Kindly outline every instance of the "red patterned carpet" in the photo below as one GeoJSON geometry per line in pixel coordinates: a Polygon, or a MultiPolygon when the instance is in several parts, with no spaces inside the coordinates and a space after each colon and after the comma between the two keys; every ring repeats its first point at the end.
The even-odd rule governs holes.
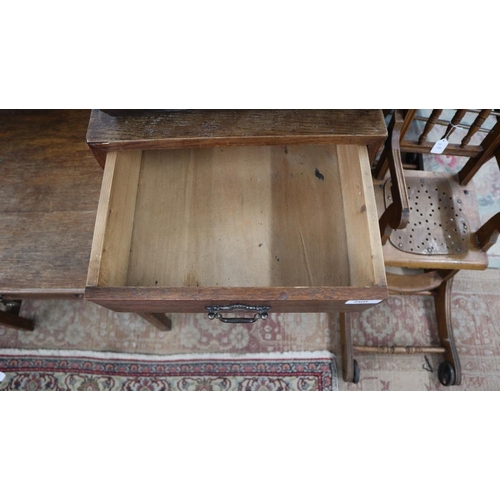
{"type": "Polygon", "coordinates": [[[337,390],[336,364],[333,355],[327,352],[270,354],[266,355],[197,355],[163,356],[115,354],[75,351],[14,350],[0,350],[0,390],[47,391],[74,390],[84,391],[95,390],[130,391],[144,390],[159,391],[326,391],[337,390]]]}

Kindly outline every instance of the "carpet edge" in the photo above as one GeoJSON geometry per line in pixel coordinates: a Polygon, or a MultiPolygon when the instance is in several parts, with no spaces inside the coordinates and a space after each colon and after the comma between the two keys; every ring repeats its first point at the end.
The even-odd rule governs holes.
{"type": "Polygon", "coordinates": [[[174,361],[197,360],[229,360],[292,359],[305,359],[312,358],[316,359],[325,358],[335,360],[335,354],[325,350],[321,351],[293,351],[279,352],[257,353],[206,353],[158,354],[131,353],[104,351],[72,350],[34,349],[0,348],[0,356],[30,355],[45,356],[66,356],[125,360],[130,358],[141,360],[170,360],[174,361]]]}

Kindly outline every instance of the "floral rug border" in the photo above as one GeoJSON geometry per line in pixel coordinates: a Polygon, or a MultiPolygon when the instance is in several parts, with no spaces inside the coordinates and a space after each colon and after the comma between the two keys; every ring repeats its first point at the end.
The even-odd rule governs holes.
{"type": "Polygon", "coordinates": [[[297,352],[250,354],[203,354],[155,355],[84,351],[51,350],[0,349],[0,370],[6,377],[0,384],[0,390],[218,390],[328,390],[338,390],[337,369],[334,355],[327,351],[297,352]]]}

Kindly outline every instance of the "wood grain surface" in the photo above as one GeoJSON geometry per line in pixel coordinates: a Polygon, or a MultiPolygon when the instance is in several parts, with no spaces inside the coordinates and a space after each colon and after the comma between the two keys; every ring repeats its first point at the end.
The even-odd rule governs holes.
{"type": "MultiPolygon", "coordinates": [[[[455,156],[477,157],[483,153],[483,149],[481,145],[469,145],[464,148],[456,144],[450,144],[446,147],[445,154],[455,156]]],[[[429,154],[436,142],[424,142],[420,145],[417,141],[407,140],[402,140],[400,148],[401,152],[413,152],[423,154],[429,154]]]]}
{"type": "Polygon", "coordinates": [[[86,139],[102,167],[104,165],[105,153],[109,151],[129,149],[161,149],[178,148],[255,145],[332,144],[359,144],[368,146],[370,161],[373,162],[387,135],[382,110],[207,110],[151,111],[108,114],[99,110],[93,110],[86,139]]]}
{"type": "MultiPolygon", "coordinates": [[[[350,285],[345,223],[336,147],[290,146],[285,147],[258,147],[155,151],[144,151],[140,175],[127,282],[129,286],[185,286],[214,287],[218,286],[257,287],[277,286],[350,285]]],[[[354,197],[354,203],[359,203],[359,197],[354,197]]]]}
{"type": "Polygon", "coordinates": [[[88,283],[111,282],[117,285],[125,285],[126,281],[132,232],[133,228],[142,151],[130,151],[122,154],[111,153],[108,159],[108,167],[105,171],[103,178],[89,266],[88,283]]]}
{"type": "Polygon", "coordinates": [[[346,305],[346,301],[354,299],[363,300],[385,300],[388,296],[387,286],[373,286],[371,287],[294,287],[240,288],[230,287],[199,288],[187,287],[87,287],[85,293],[86,299],[118,312],[151,312],[163,313],[184,312],[207,312],[205,306],[222,305],[240,303],[259,306],[271,306],[270,312],[332,312],[341,311],[360,312],[375,304],[352,304],[346,305]]]}
{"type": "Polygon", "coordinates": [[[0,111],[0,294],[22,296],[69,295],[84,292],[102,172],[85,143],[85,138],[90,112],[83,110],[61,110],[53,111],[42,110],[38,111],[0,111]]]}
{"type": "Polygon", "coordinates": [[[365,146],[291,146],[223,148],[152,151],[124,151],[108,155],[97,221],[86,298],[96,301],[109,300],[115,308],[120,295],[130,308],[145,288],[162,293],[163,300],[183,309],[161,308],[152,295],[151,309],[144,303],[137,302],[135,311],[160,312],[199,310],[202,292],[205,300],[217,300],[220,290],[235,290],[233,295],[226,295],[234,304],[240,290],[246,290],[245,297],[257,300],[267,288],[302,289],[301,300],[318,287],[326,293],[324,300],[363,299],[372,288],[377,289],[376,298],[385,298],[385,277],[368,156],[365,146]],[[336,297],[336,289],[350,292],[336,297]],[[189,289],[195,305],[189,306],[189,289]],[[177,300],[177,289],[185,295],[177,300]]]}

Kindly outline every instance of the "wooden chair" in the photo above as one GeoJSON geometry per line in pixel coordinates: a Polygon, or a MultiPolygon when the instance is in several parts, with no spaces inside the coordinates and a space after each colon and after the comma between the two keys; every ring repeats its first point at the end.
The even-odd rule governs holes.
{"type": "MultiPolygon", "coordinates": [[[[451,318],[451,293],[453,278],[460,269],[485,270],[488,265],[487,251],[497,240],[500,230],[500,212],[481,226],[472,179],[482,165],[496,155],[500,166],[500,120],[489,132],[480,145],[470,145],[471,139],[480,128],[492,110],[477,110],[477,116],[459,145],[450,143],[443,154],[470,157],[458,174],[405,170],[401,158],[401,152],[429,153],[435,143],[427,142],[427,136],[438,120],[442,110],[432,110],[418,141],[404,139],[417,110],[394,110],[388,130],[389,135],[373,173],[388,286],[391,294],[421,294],[434,296],[440,347],[428,346],[352,346],[348,317],[341,315],[341,335],[343,350],[343,372],[345,381],[358,383],[359,379],[359,368],[353,356],[355,352],[364,353],[392,354],[443,353],[444,361],[439,365],[438,378],[443,385],[461,385],[461,368],[453,334],[451,318]],[[389,267],[412,269],[404,274],[389,272],[389,267]]],[[[457,110],[447,127],[444,136],[451,140],[452,133],[468,110],[457,110]]]]}

